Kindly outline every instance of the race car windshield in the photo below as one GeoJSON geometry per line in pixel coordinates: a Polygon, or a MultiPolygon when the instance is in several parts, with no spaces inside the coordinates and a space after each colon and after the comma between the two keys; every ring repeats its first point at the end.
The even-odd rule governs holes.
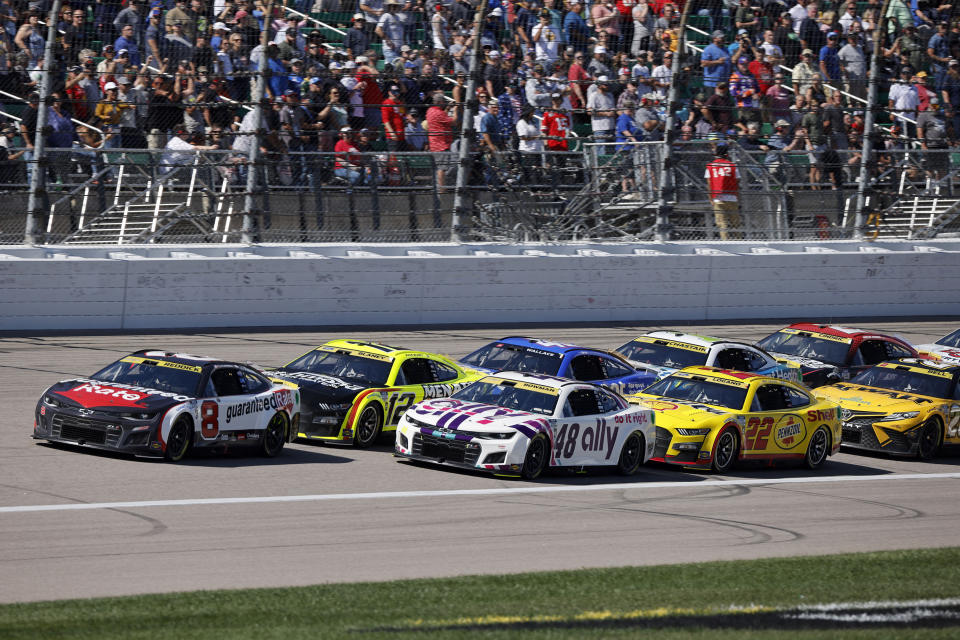
{"type": "Polygon", "coordinates": [[[956,347],[960,348],[960,328],[937,341],[936,344],[944,346],[952,347],[956,347]]]}
{"type": "Polygon", "coordinates": [[[851,383],[926,396],[941,398],[950,398],[951,379],[898,368],[882,367],[874,367],[863,372],[851,380],[851,383]]]}
{"type": "Polygon", "coordinates": [[[547,375],[554,375],[558,373],[562,358],[561,354],[516,345],[501,343],[492,343],[468,355],[461,361],[465,364],[499,371],[515,371],[535,373],[547,375]]]}
{"type": "Polygon", "coordinates": [[[322,374],[358,382],[370,385],[381,385],[386,384],[392,365],[392,361],[385,361],[359,356],[344,352],[317,350],[309,353],[286,365],[284,369],[322,374]]]}
{"type": "Polygon", "coordinates": [[[555,409],[558,396],[510,386],[483,382],[478,382],[452,395],[453,398],[467,402],[474,402],[500,406],[511,409],[546,415],[553,415],[555,409]]]}
{"type": "Polygon", "coordinates": [[[158,361],[147,361],[136,363],[117,361],[94,374],[91,378],[100,381],[132,385],[181,395],[196,396],[199,384],[201,373],[167,366],[161,366],[158,361]]]}
{"type": "Polygon", "coordinates": [[[759,341],[757,345],[767,351],[807,358],[829,364],[841,366],[845,364],[846,359],[849,349],[849,343],[818,338],[810,335],[778,332],[759,341]]]}
{"type": "Polygon", "coordinates": [[[643,393],[676,399],[723,407],[739,411],[743,409],[747,392],[747,388],[734,386],[703,380],[670,376],[646,388],[643,393]]]}
{"type": "Polygon", "coordinates": [[[651,343],[639,341],[633,341],[620,347],[616,351],[631,360],[642,363],[679,369],[690,366],[705,365],[707,360],[707,353],[658,343],[651,343]]]}

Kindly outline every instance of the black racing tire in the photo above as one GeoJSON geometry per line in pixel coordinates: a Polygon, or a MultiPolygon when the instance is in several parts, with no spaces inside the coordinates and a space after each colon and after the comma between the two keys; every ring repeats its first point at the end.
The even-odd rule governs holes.
{"type": "Polygon", "coordinates": [[[531,440],[527,448],[521,472],[521,476],[527,480],[534,480],[538,478],[549,465],[550,453],[550,448],[547,436],[543,433],[538,433],[531,440]]]}
{"type": "Polygon", "coordinates": [[[622,475],[629,476],[635,474],[641,465],[645,448],[645,444],[644,437],[641,433],[634,431],[626,438],[622,447],[617,465],[617,471],[622,475]]]}
{"type": "Polygon", "coordinates": [[[831,437],[826,427],[820,426],[814,432],[809,439],[806,453],[804,459],[804,463],[807,468],[812,470],[818,468],[827,460],[831,447],[831,437]]]}
{"type": "Polygon", "coordinates": [[[271,419],[266,427],[261,434],[260,442],[262,455],[266,457],[275,457],[281,452],[288,437],[288,427],[286,415],[278,411],[271,419]]]}
{"type": "Polygon", "coordinates": [[[165,460],[172,462],[178,462],[184,459],[189,451],[192,440],[193,432],[193,425],[190,419],[186,417],[179,417],[173,425],[167,437],[164,455],[165,460]]]}
{"type": "Polygon", "coordinates": [[[712,467],[715,472],[722,473],[726,472],[733,468],[738,458],[739,444],[739,440],[736,429],[729,427],[723,429],[717,437],[714,446],[714,456],[712,467]]]}
{"type": "Polygon", "coordinates": [[[941,422],[935,418],[930,418],[925,422],[921,428],[920,438],[918,442],[918,447],[917,454],[919,459],[926,460],[934,459],[938,452],[940,447],[942,432],[941,422]]]}
{"type": "Polygon", "coordinates": [[[361,413],[356,423],[353,442],[354,446],[361,448],[369,448],[375,444],[380,435],[383,424],[383,419],[381,411],[377,404],[371,403],[366,406],[361,413]]]}

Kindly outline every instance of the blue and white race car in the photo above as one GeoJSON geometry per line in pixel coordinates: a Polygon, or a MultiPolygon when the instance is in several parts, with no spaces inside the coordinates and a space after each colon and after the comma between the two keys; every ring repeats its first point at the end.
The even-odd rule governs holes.
{"type": "Polygon", "coordinates": [[[960,363],[960,329],[958,329],[932,343],[928,344],[921,344],[916,347],[921,356],[925,358],[950,364],[956,364],[960,363]]]}
{"type": "Polygon", "coordinates": [[[508,371],[568,378],[574,380],[599,384],[625,395],[641,391],[656,380],[656,372],[635,366],[618,354],[602,350],[525,337],[507,337],[500,340],[492,342],[464,357],[459,362],[467,367],[489,373],[508,371]]]}
{"type": "Polygon", "coordinates": [[[630,475],[652,456],[657,439],[652,410],[642,405],[629,403],[621,396],[599,385],[546,376],[505,372],[485,377],[448,398],[424,400],[407,410],[397,426],[395,453],[398,457],[491,472],[497,475],[518,476],[533,480],[549,467],[615,466],[620,473],[630,475]]]}
{"type": "Polygon", "coordinates": [[[615,350],[636,366],[656,371],[660,379],[688,366],[709,366],[728,370],[748,372],[794,381],[801,382],[800,364],[785,359],[779,360],[765,351],[751,344],[707,336],[669,331],[655,331],[640,336],[615,350]]]}

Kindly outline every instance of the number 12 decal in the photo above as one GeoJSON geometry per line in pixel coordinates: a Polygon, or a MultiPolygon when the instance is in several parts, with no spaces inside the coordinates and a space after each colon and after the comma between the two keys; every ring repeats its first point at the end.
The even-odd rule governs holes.
{"type": "Polygon", "coordinates": [[[389,418],[386,422],[387,425],[396,425],[399,421],[403,414],[414,402],[416,395],[413,393],[405,393],[401,394],[395,393],[390,396],[385,414],[389,418]]]}

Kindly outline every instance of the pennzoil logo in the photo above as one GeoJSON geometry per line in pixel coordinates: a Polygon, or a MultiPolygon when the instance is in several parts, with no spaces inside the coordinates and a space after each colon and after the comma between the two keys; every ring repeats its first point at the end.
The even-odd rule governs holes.
{"type": "Polygon", "coordinates": [[[797,416],[793,415],[785,415],[779,420],[774,428],[774,437],[778,446],[783,449],[792,449],[805,440],[806,430],[804,421],[797,416]]]}

